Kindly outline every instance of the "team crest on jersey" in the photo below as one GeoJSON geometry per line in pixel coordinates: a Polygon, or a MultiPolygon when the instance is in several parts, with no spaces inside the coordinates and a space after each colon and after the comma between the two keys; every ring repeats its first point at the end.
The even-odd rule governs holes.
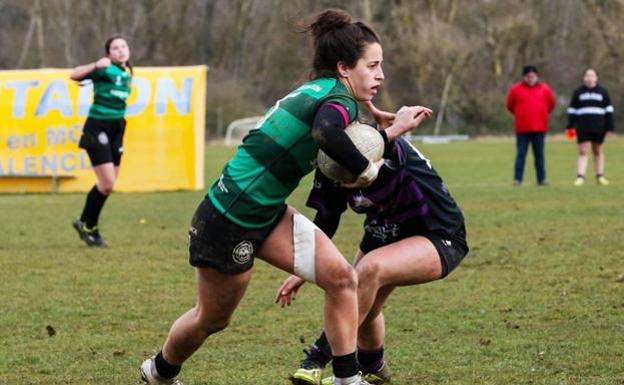
{"type": "Polygon", "coordinates": [[[120,76],[116,76],[115,81],[115,85],[120,86],[122,85],[122,77],[120,76]]]}
{"type": "Polygon", "coordinates": [[[98,141],[103,145],[105,145],[109,143],[109,139],[105,132],[100,132],[100,134],[98,136],[98,141]]]}
{"type": "Polygon", "coordinates": [[[244,240],[234,247],[232,254],[232,259],[238,264],[244,264],[248,263],[252,255],[254,250],[253,245],[250,241],[244,240]]]}

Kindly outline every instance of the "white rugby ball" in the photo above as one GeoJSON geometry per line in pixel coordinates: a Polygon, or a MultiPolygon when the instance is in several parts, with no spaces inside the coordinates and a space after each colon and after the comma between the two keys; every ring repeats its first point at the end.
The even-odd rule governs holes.
{"type": "MultiPolygon", "coordinates": [[[[346,133],[359,151],[370,161],[373,162],[380,160],[382,158],[384,150],[384,142],[382,136],[374,127],[358,122],[354,122],[345,128],[346,133]]],[[[333,180],[344,182],[354,181],[358,177],[341,166],[320,149],[317,156],[317,166],[324,175],[333,180]]]]}

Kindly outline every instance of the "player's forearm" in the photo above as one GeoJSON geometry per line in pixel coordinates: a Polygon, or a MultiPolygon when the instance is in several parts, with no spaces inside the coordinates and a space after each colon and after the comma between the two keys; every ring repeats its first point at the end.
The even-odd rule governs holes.
{"type": "Polygon", "coordinates": [[[319,148],[339,164],[354,174],[359,175],[369,166],[369,162],[355,146],[344,130],[345,124],[341,114],[334,108],[330,106],[323,106],[319,110],[315,118],[312,129],[312,135],[319,148]]]}
{"type": "Polygon", "coordinates": [[[82,80],[88,75],[97,69],[96,64],[94,61],[93,63],[91,63],[75,67],[71,72],[70,74],[70,78],[75,81],[80,81],[82,80]]]}

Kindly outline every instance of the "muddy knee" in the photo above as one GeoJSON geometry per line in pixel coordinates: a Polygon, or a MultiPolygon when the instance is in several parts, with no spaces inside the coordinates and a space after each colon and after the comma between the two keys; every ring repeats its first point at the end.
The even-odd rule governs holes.
{"type": "Polygon", "coordinates": [[[350,289],[355,290],[358,285],[358,276],[355,270],[351,265],[346,264],[336,269],[331,273],[330,284],[325,291],[350,289]]]}
{"type": "Polygon", "coordinates": [[[363,261],[357,265],[356,269],[357,275],[359,282],[359,286],[368,286],[373,285],[378,286],[380,281],[381,266],[380,266],[378,261],[363,261]]]}

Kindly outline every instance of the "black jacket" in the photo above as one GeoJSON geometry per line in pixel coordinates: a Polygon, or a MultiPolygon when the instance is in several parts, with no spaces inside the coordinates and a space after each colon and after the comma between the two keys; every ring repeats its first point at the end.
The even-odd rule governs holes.
{"type": "Polygon", "coordinates": [[[576,90],[573,95],[568,110],[568,128],[575,128],[579,131],[590,133],[600,133],[606,131],[614,131],[613,116],[614,109],[611,103],[609,95],[606,89],[598,85],[592,88],[587,87],[583,85],[576,90]]]}

